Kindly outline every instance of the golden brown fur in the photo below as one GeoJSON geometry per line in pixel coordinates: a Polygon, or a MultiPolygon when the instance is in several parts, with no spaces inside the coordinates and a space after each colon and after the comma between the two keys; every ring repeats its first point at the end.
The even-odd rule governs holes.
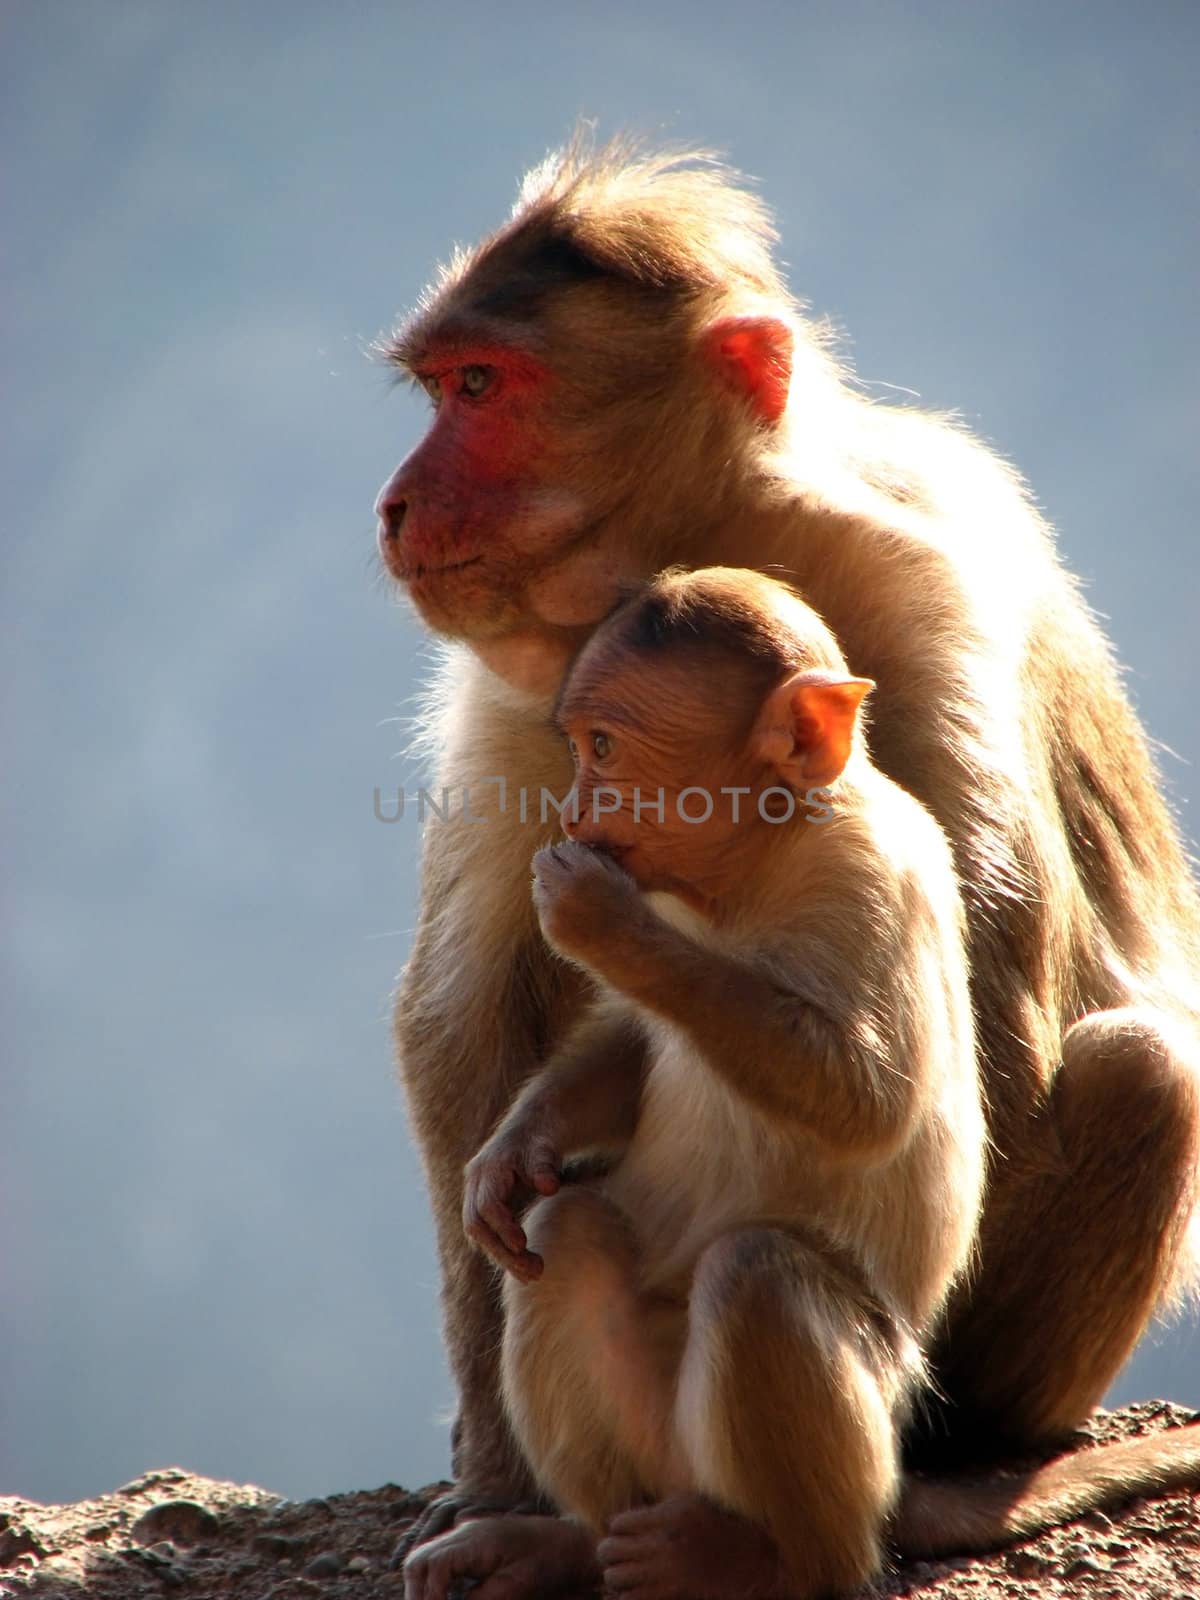
{"type": "MultiPolygon", "coordinates": [[[[870,754],[878,767],[926,805],[949,835],[965,891],[974,1004],[996,1158],[984,1216],[979,1270],[957,1295],[935,1363],[950,1435],[1042,1440],[1067,1434],[1098,1401],[1164,1295],[1181,1282],[1200,1146],[1196,1028],[1200,937],[1195,890],[1147,748],[1104,641],[1015,473],[946,419],[870,403],[848,381],[778,279],[764,212],[724,170],[694,159],[574,149],[529,178],[511,221],[474,251],[461,253],[394,344],[394,358],[416,370],[475,342],[535,357],[545,375],[507,436],[530,441],[521,470],[503,469],[511,501],[472,497],[471,455],[414,453],[380,497],[385,553],[431,624],[458,639],[443,679],[439,781],[458,785],[503,772],[511,785],[568,787],[571,768],[545,720],[564,666],[620,588],[673,562],[781,567],[831,625],[855,669],[876,679],[870,754]],[[754,371],[714,358],[710,329],[723,318],[767,319],[762,370],[791,358],[790,402],[778,422],[755,404],[754,371]],[[442,563],[427,573],[392,559],[424,538],[442,563]]],[[[412,1117],[427,1165],[443,1263],[447,1340],[461,1396],[457,1505],[492,1492],[509,1502],[531,1483],[497,1404],[499,1303],[486,1266],[467,1252],[458,1224],[462,1166],[581,1004],[582,983],[547,959],[523,888],[532,851],[554,830],[520,826],[511,811],[486,827],[457,823],[431,829],[425,857],[422,920],[397,1007],[397,1038],[412,1117]]]]}

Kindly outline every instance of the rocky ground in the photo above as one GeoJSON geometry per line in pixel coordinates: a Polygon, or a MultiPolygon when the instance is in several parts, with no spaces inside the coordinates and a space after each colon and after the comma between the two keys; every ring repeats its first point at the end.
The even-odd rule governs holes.
{"type": "MultiPolygon", "coordinates": [[[[404,1584],[388,1564],[398,1536],[438,1485],[411,1492],[394,1485],[294,1503],[256,1487],[219,1482],[172,1468],[149,1473],[101,1498],[64,1506],[45,1506],[15,1498],[0,1498],[0,1597],[35,1596],[47,1600],[295,1600],[400,1600],[404,1584]]],[[[1044,1600],[1061,1596],[1087,1596],[1094,1600],[1200,1600],[1200,1494],[1185,1492],[1100,1513],[994,1555],[904,1565],[862,1595],[861,1600],[913,1596],[933,1600],[1044,1600]]],[[[1133,1435],[1192,1420],[1192,1413],[1162,1402],[1099,1415],[1091,1431],[1096,1440],[1133,1435]]]]}

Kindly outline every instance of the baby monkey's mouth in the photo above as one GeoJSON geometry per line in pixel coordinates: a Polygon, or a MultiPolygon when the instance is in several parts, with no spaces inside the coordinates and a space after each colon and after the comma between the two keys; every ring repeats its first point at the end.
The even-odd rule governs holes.
{"type": "Polygon", "coordinates": [[[592,842],[590,847],[598,853],[606,856],[618,864],[622,862],[624,858],[630,854],[634,847],[632,844],[620,845],[603,841],[592,842]]]}

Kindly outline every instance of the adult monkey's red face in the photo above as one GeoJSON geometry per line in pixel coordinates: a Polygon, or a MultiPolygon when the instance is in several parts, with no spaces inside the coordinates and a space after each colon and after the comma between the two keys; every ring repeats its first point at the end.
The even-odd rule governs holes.
{"type": "Polygon", "coordinates": [[[442,331],[413,356],[410,371],[432,400],[436,415],[424,439],[400,465],[378,499],[380,549],[389,571],[404,584],[429,624],[442,631],[487,639],[523,621],[525,589],[538,573],[559,561],[582,526],[584,509],[577,497],[549,481],[549,415],[556,385],[550,368],[527,351],[477,335],[454,337],[442,331]]]}
{"type": "Polygon", "coordinates": [[[769,261],[767,223],[751,198],[718,182],[703,166],[672,174],[675,209],[638,206],[638,194],[673,164],[655,157],[633,168],[617,151],[609,182],[603,165],[560,160],[530,178],[512,221],[471,253],[458,255],[416,313],[386,345],[384,354],[427,392],[436,410],[429,432],[382,489],[377,505],[381,555],[431,628],[467,640],[495,671],[526,688],[550,689],[584,634],[610,609],[622,587],[673,561],[709,561],[725,553],[710,540],[723,521],[745,512],[748,476],[754,476],[764,440],[783,416],[790,373],[793,328],[777,312],[789,303],[769,261]],[[768,300],[777,314],[757,314],[768,300]]]}

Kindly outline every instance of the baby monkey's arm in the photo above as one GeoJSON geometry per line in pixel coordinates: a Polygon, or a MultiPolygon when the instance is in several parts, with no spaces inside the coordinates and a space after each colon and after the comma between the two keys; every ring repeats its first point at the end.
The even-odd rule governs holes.
{"type": "Polygon", "coordinates": [[[466,1166],[463,1218],[466,1234],[500,1266],[526,1282],[541,1275],[542,1259],[530,1250],[516,1214],[536,1195],[553,1195],[560,1187],[564,1157],[580,1151],[619,1151],[629,1140],[636,1121],[646,1057],[645,1036],[628,1006],[615,999],[598,1002],[572,1029],[546,1066],[526,1085],[490,1139],[466,1166]]]}

